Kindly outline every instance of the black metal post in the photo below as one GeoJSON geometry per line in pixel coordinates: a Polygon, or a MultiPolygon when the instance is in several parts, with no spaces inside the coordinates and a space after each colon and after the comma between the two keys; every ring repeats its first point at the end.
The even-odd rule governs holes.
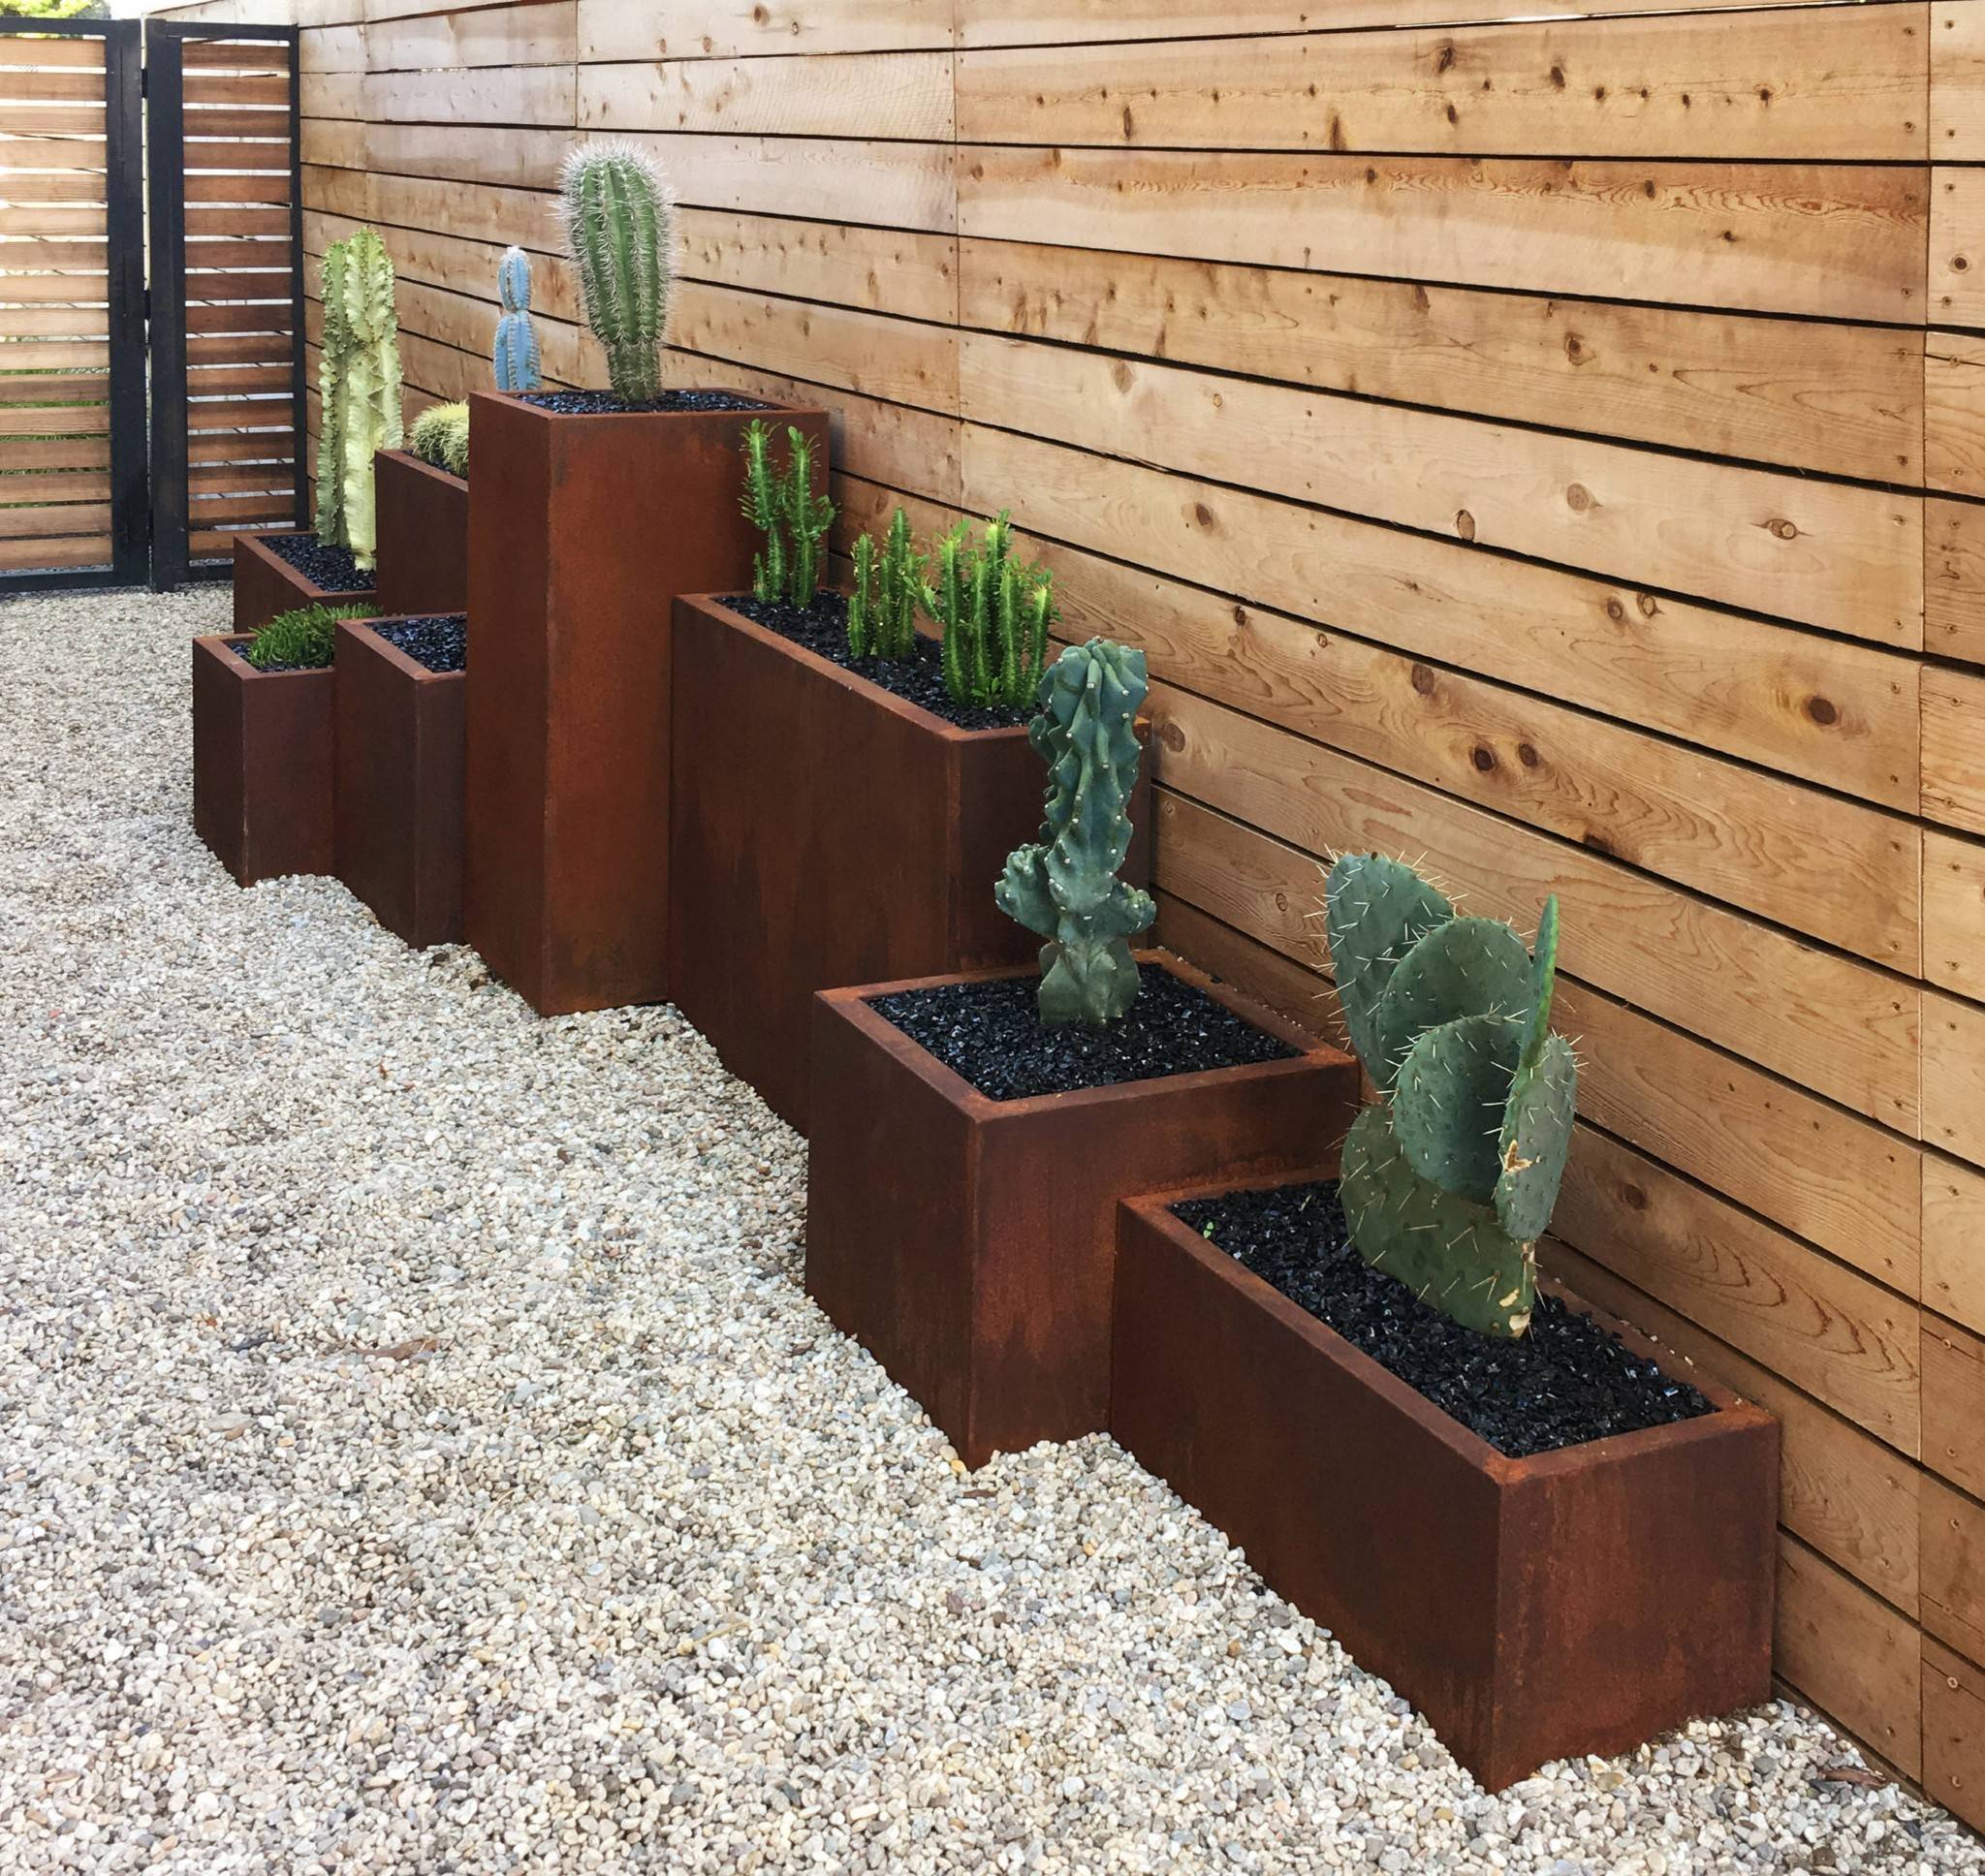
{"type": "Polygon", "coordinates": [[[150,469],[152,511],[151,586],[156,591],[172,590],[185,581],[188,571],[187,360],[185,327],[182,35],[151,23],[145,33],[150,226],[150,336],[151,391],[150,469]]]}
{"type": "Polygon", "coordinates": [[[149,573],[150,522],[146,430],[146,363],[142,42],[139,21],[119,19],[105,26],[108,276],[112,573],[118,583],[142,583],[149,573]]]}

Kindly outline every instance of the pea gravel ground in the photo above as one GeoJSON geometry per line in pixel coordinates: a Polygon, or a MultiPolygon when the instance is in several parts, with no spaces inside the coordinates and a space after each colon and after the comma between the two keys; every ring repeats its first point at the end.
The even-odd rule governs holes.
{"type": "Polygon", "coordinates": [[[880,1370],[825,1324],[800,1289],[803,1151],[667,1008],[539,1023],[464,951],[410,954],[326,880],[236,890],[190,833],[186,638],[223,624],[221,595],[79,599],[0,604],[0,1870],[338,1871],[1519,1871],[1980,1870],[1978,1844],[1918,1799],[1830,1775],[1859,1761],[1820,1721],[1782,1704],[1618,1762],[1562,1765],[1497,1798],[1480,1793],[1403,1704],[1250,1578],[1241,1558],[1103,1438],[1008,1458],[970,1478],[880,1370]]]}

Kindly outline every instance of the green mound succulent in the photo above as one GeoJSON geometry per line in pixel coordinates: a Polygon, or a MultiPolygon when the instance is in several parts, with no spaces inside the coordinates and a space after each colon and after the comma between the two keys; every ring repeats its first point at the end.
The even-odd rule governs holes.
{"type": "Polygon", "coordinates": [[[377,534],[372,461],[376,451],[402,445],[401,376],[397,350],[394,267],[376,232],[362,227],[348,238],[329,244],[323,264],[324,332],[320,373],[322,418],[315,531],[321,544],[347,547],[360,570],[373,567],[377,534]]]}
{"type": "Polygon", "coordinates": [[[255,633],[244,656],[254,669],[290,668],[318,669],[333,664],[336,621],[372,616],[376,609],[366,605],[349,603],[333,606],[314,604],[278,613],[255,633]]]}
{"type": "Polygon", "coordinates": [[[578,145],[568,153],[562,173],[561,213],[569,250],[576,266],[587,324],[606,352],[611,389],[628,403],[654,400],[661,392],[660,348],[666,332],[674,266],[674,196],[658,169],[643,150],[628,141],[610,140],[578,145]]]}
{"type": "Polygon", "coordinates": [[[1404,864],[1375,855],[1345,855],[1333,864],[1326,887],[1326,922],[1334,970],[1351,1042],[1383,1098],[1359,1115],[1343,1147],[1340,1191],[1355,1244],[1363,1257],[1465,1326],[1505,1338],[1523,1334],[1534,1305],[1535,1241],[1549,1225],[1571,1142],[1576,1102],[1577,1066],[1569,1045],[1550,1030],[1559,933],[1558,900],[1547,901],[1533,956],[1511,926],[1493,920],[1458,917],[1447,898],[1404,864]]]}
{"type": "Polygon", "coordinates": [[[1042,1024],[1100,1026],[1127,1012],[1138,991],[1138,970],[1127,940],[1150,926],[1156,910],[1150,895],[1117,879],[1132,835],[1126,806],[1135,783],[1141,752],[1132,725],[1148,689],[1145,653],[1100,639],[1064,650],[1039,682],[1040,712],[1029,725],[1029,742],[1048,764],[1049,783],[1040,840],[1014,850],[995,888],[995,901],[1008,916],[1045,937],[1038,1003],[1042,1024]]]}
{"type": "Polygon", "coordinates": [[[771,459],[772,429],[761,420],[754,420],[744,430],[745,485],[741,503],[744,514],[765,536],[764,549],[754,555],[753,596],[764,603],[783,601],[804,610],[816,595],[826,559],[826,541],[836,512],[832,500],[816,491],[812,442],[799,427],[787,427],[787,467],[780,473],[771,459]]]}
{"type": "Polygon", "coordinates": [[[466,401],[434,404],[416,417],[408,432],[408,446],[414,454],[431,465],[464,479],[468,473],[470,410],[466,401]]]}
{"type": "Polygon", "coordinates": [[[497,390],[506,392],[526,392],[537,389],[541,381],[539,343],[530,314],[531,275],[529,257],[520,247],[512,244],[501,256],[498,266],[500,314],[492,351],[492,370],[497,390]]]}
{"type": "Polygon", "coordinates": [[[961,704],[1023,706],[1041,691],[1050,630],[1058,616],[1054,596],[1052,572],[1038,563],[1021,564],[1012,556],[1013,531],[1008,513],[1003,510],[972,544],[962,523],[936,543],[936,579],[925,589],[924,604],[942,630],[942,667],[948,694],[961,704]]]}
{"type": "Polygon", "coordinates": [[[847,639],[850,655],[857,659],[870,656],[895,660],[909,656],[917,641],[916,628],[927,571],[927,558],[914,547],[910,521],[904,510],[896,509],[879,556],[872,537],[865,534],[856,541],[852,554],[854,586],[847,612],[847,639]]]}

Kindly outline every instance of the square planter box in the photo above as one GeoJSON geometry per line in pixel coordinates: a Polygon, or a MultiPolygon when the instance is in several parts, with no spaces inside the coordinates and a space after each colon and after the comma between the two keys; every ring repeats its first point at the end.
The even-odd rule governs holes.
{"type": "Polygon", "coordinates": [[[368,620],[338,624],[335,667],[335,865],[337,875],[388,928],[418,949],[460,938],[466,672],[433,672],[379,636],[368,620]]]}
{"type": "MultiPolygon", "coordinates": [[[[1339,1638],[1361,1667],[1391,1681],[1486,1787],[1499,1791],[1559,1756],[1619,1754],[1686,1721],[1757,1704],[1770,1696],[1779,1435],[1771,1417],[1695,1373],[1688,1377],[1717,1410],[1708,1416],[1523,1458],[1507,1457],[1170,1213],[1174,1192],[1128,1202],[1120,1208],[1110,1431],[1241,1548],[1264,1580],[1339,1638]]],[[[1600,1315],[1631,1346],[1674,1370],[1681,1360],[1600,1315]]],[[[1298,1182],[1265,1177],[1212,1189],[1298,1182]]]]}
{"type": "Polygon", "coordinates": [[[1116,1204],[1120,1198],[1193,1179],[1282,1171],[1313,1163],[1339,1141],[1357,1103],[1357,1067],[1346,1057],[1162,953],[1139,954],[1146,970],[1171,970],[1301,1052],[1282,1060],[1016,1100],[989,1099],[887,1020],[867,999],[958,977],[825,991],[816,996],[805,1287],[838,1328],[862,1342],[924,1407],[969,1466],[1041,1441],[1078,1438],[1108,1426],[1116,1204]]]}
{"type": "Polygon", "coordinates": [[[823,485],[827,468],[827,414],[772,405],[750,411],[559,415],[501,393],[472,396],[476,494],[470,513],[469,611],[477,639],[468,690],[464,934],[492,969],[545,1015],[667,998],[672,610],[677,595],[747,586],[758,535],[740,512],[742,431],[755,417],[812,436],[823,485]]]}
{"type": "MultiPolygon", "coordinates": [[[[953,725],[703,595],[676,604],[670,998],[783,1119],[807,1133],[811,1003],[814,990],[1033,962],[1042,941],[997,910],[991,891],[1012,848],[1037,836],[1047,777],[1023,727],[970,731],[953,725]],[[740,726],[749,726],[749,760],[740,760],[740,726]]],[[[1141,884],[1149,872],[1148,764],[1128,809],[1136,832],[1122,876],[1141,884]]]]}
{"type": "Polygon", "coordinates": [[[370,590],[330,590],[318,587],[265,544],[277,533],[294,536],[298,530],[281,530],[259,534],[236,532],[233,538],[233,622],[236,633],[252,633],[281,612],[316,602],[332,605],[368,602],[374,597],[370,590]]]}
{"type": "Polygon", "coordinates": [[[196,831],[240,886],[287,874],[330,874],[332,869],[333,670],[259,672],[235,650],[251,635],[200,637],[192,641],[194,760],[194,820],[196,831]]]}
{"type": "Polygon", "coordinates": [[[380,614],[400,616],[457,613],[467,609],[468,483],[402,450],[375,453],[375,496],[377,511],[376,588],[380,614]]]}

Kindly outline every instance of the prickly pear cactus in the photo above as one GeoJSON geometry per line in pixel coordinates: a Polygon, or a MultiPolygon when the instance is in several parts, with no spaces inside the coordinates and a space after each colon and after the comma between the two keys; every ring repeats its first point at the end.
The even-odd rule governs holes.
{"type": "Polygon", "coordinates": [[[316,527],[319,542],[349,547],[360,570],[371,569],[377,541],[372,460],[376,450],[398,448],[402,441],[401,378],[397,350],[394,267],[376,232],[362,228],[345,240],[331,243],[323,262],[324,337],[320,373],[322,417],[316,527]]]}
{"type": "Polygon", "coordinates": [[[530,314],[531,279],[529,258],[520,246],[508,246],[499,262],[497,277],[501,311],[494,338],[492,362],[496,388],[505,393],[536,391],[541,381],[539,344],[530,314]]]}
{"type": "Polygon", "coordinates": [[[1151,897],[1117,879],[1132,835],[1126,810],[1141,756],[1132,723],[1148,690],[1145,654],[1100,639],[1065,649],[1040,681],[1041,711],[1029,726],[1029,741],[1049,765],[1049,785],[1040,841],[1015,849],[995,889],[995,901],[1008,916],[1045,937],[1038,1003],[1042,1024],[1100,1026],[1127,1012],[1138,991],[1138,971],[1127,940],[1151,924],[1155,910],[1151,897]]]}
{"type": "Polygon", "coordinates": [[[1576,1104],[1576,1063],[1568,1044],[1549,1030],[1560,922],[1556,897],[1545,905],[1534,957],[1510,926],[1496,921],[1455,917],[1449,901],[1405,866],[1371,856],[1344,856],[1333,866],[1326,890],[1326,928],[1351,1039],[1383,1099],[1359,1116],[1345,1144],[1339,1189],[1360,1254],[1468,1327],[1505,1338],[1523,1334],[1534,1304],[1534,1243],[1549,1224],[1570,1145],[1576,1104]]]}
{"type": "Polygon", "coordinates": [[[660,348],[666,330],[674,263],[674,197],[656,166],[641,148],[623,141],[602,141],[576,146],[567,156],[562,177],[561,210],[570,252],[578,271],[586,322],[606,352],[611,387],[624,401],[637,404],[656,398],[661,391],[660,348]]]}

